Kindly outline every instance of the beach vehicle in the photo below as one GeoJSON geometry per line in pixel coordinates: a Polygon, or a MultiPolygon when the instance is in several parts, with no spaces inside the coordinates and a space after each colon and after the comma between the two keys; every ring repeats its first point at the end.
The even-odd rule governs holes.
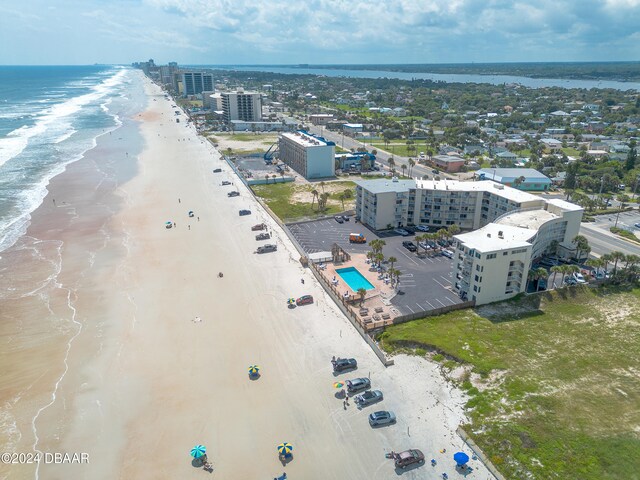
{"type": "Polygon", "coordinates": [[[233,192],[228,192],[228,197],[235,197],[240,195],[238,191],[231,191],[233,192]]]}
{"type": "Polygon", "coordinates": [[[417,449],[410,449],[408,450],[394,454],[395,467],[403,469],[411,465],[424,463],[425,458],[423,453],[417,449]]]}
{"type": "Polygon", "coordinates": [[[363,378],[356,378],[351,380],[347,380],[346,383],[348,393],[355,393],[370,388],[371,386],[370,380],[365,377],[363,378]]]}
{"type": "Polygon", "coordinates": [[[311,295],[305,295],[300,297],[296,300],[296,305],[301,306],[311,304],[315,301],[311,295]]]}
{"type": "Polygon", "coordinates": [[[391,424],[396,422],[396,418],[395,414],[391,411],[378,411],[369,415],[369,422],[371,427],[391,424]]]}
{"type": "Polygon", "coordinates": [[[230,185],[231,185],[231,182],[229,181],[225,181],[227,180],[223,181],[222,180],[221,185],[225,186],[230,185]]]}
{"type": "Polygon", "coordinates": [[[257,235],[256,235],[255,239],[258,241],[262,240],[266,240],[270,238],[270,234],[265,232],[266,233],[261,233],[257,235]]]}
{"type": "Polygon", "coordinates": [[[173,222],[169,221],[168,220],[165,224],[165,228],[167,229],[171,229],[173,225],[173,222]]]}
{"type": "Polygon", "coordinates": [[[277,250],[277,245],[273,244],[269,244],[262,246],[258,247],[257,252],[257,253],[261,254],[264,253],[273,252],[277,250]]]}
{"type": "Polygon", "coordinates": [[[176,123],[180,123],[180,119],[178,118],[176,118],[176,123]]]}
{"type": "Polygon", "coordinates": [[[343,216],[335,216],[334,218],[338,223],[342,224],[344,221],[342,217],[343,216]]]}
{"type": "Polygon", "coordinates": [[[367,406],[380,401],[383,399],[383,395],[381,391],[377,390],[370,390],[365,392],[354,397],[354,400],[358,406],[362,407],[367,406]]]}
{"type": "Polygon", "coordinates": [[[266,224],[262,223],[254,225],[251,228],[252,231],[257,231],[266,229],[266,224]]]}
{"type": "Polygon", "coordinates": [[[343,358],[339,358],[332,362],[334,372],[339,372],[351,369],[357,368],[357,362],[354,358],[347,359],[343,358]]]}
{"type": "Polygon", "coordinates": [[[250,215],[251,213],[251,211],[247,209],[243,209],[239,210],[239,215],[242,216],[250,215]]]}
{"type": "Polygon", "coordinates": [[[359,233],[350,233],[349,238],[350,243],[366,243],[366,238],[363,234],[359,233]]]}
{"type": "Polygon", "coordinates": [[[194,213],[191,209],[188,213],[189,218],[190,217],[194,217],[194,213]]]}
{"type": "Polygon", "coordinates": [[[222,169],[221,168],[217,168],[213,170],[213,173],[221,173],[222,171],[222,169]]]}

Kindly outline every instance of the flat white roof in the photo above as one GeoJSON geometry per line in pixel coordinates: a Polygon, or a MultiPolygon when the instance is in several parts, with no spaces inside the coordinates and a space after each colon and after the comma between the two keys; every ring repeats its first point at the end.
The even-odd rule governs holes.
{"type": "Polygon", "coordinates": [[[569,211],[576,211],[583,210],[582,206],[560,199],[555,198],[553,199],[546,199],[547,203],[554,205],[564,210],[569,211]]]}
{"type": "Polygon", "coordinates": [[[542,209],[537,209],[535,210],[528,210],[512,213],[497,220],[495,223],[501,225],[506,225],[537,231],[542,225],[551,220],[559,218],[557,215],[542,209]]]}
{"type": "Polygon", "coordinates": [[[286,132],[281,134],[281,136],[291,140],[296,143],[305,147],[310,147],[327,146],[327,143],[315,137],[306,134],[301,132],[286,132]]]}
{"type": "Polygon", "coordinates": [[[462,182],[454,180],[422,180],[416,179],[416,187],[427,190],[447,190],[469,192],[475,191],[482,192],[488,192],[518,203],[544,200],[542,198],[523,191],[519,190],[490,181],[478,181],[462,182]]]}
{"type": "Polygon", "coordinates": [[[356,185],[360,186],[366,190],[374,194],[390,192],[394,192],[398,193],[407,192],[411,189],[416,187],[416,180],[403,180],[393,181],[390,177],[389,179],[369,180],[363,180],[355,181],[356,185]]]}
{"type": "Polygon", "coordinates": [[[537,232],[528,229],[493,223],[491,223],[475,231],[453,236],[467,247],[483,253],[492,252],[496,252],[511,248],[520,248],[532,246],[528,240],[537,232]]]}

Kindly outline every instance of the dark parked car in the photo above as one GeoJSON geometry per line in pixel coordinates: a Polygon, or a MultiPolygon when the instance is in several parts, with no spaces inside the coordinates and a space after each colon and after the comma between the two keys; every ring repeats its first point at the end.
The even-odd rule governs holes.
{"type": "Polygon", "coordinates": [[[393,232],[398,234],[402,236],[409,236],[410,234],[409,232],[402,228],[396,228],[398,229],[394,229],[393,232]]]}
{"type": "Polygon", "coordinates": [[[268,233],[261,233],[257,235],[255,237],[257,241],[264,240],[266,240],[270,238],[270,234],[268,233]]]}
{"type": "Polygon", "coordinates": [[[261,254],[264,253],[273,252],[277,250],[277,245],[272,244],[268,244],[263,246],[258,247],[257,252],[257,253],[261,254]]]}
{"type": "Polygon", "coordinates": [[[225,181],[227,180],[223,181],[222,180],[221,185],[225,186],[227,185],[231,185],[231,182],[229,181],[225,181]]]}
{"type": "Polygon", "coordinates": [[[251,213],[251,211],[246,209],[243,209],[239,210],[239,215],[242,216],[250,215],[251,213]]]}
{"type": "Polygon", "coordinates": [[[296,305],[301,306],[305,305],[312,304],[314,300],[312,296],[310,295],[306,295],[302,296],[296,300],[296,305]]]}
{"type": "Polygon", "coordinates": [[[222,171],[222,169],[221,168],[217,168],[213,170],[213,173],[221,173],[222,171]]]}
{"type": "Polygon", "coordinates": [[[358,406],[362,407],[367,406],[380,401],[383,399],[383,395],[381,391],[377,390],[370,390],[365,392],[354,397],[354,400],[358,406]]]}
{"type": "Polygon", "coordinates": [[[232,192],[227,193],[228,197],[235,197],[240,195],[238,191],[232,191],[232,192]]]}
{"type": "Polygon", "coordinates": [[[377,426],[391,424],[396,422],[396,417],[394,413],[390,411],[379,411],[373,413],[369,415],[369,422],[372,427],[377,426]]]}
{"type": "Polygon", "coordinates": [[[334,218],[338,223],[342,224],[344,221],[342,217],[340,216],[335,216],[334,218]]]}
{"type": "Polygon", "coordinates": [[[370,388],[371,384],[369,378],[356,378],[352,380],[347,380],[346,383],[348,393],[353,393],[370,388]]]}
{"type": "Polygon", "coordinates": [[[351,369],[357,368],[357,361],[352,358],[348,359],[342,358],[337,358],[333,363],[333,369],[335,372],[339,372],[351,369]]]}
{"type": "Polygon", "coordinates": [[[416,449],[411,449],[396,454],[394,455],[395,465],[396,468],[401,468],[403,469],[413,464],[418,464],[423,463],[425,459],[424,454],[420,450],[416,449]]]}
{"type": "Polygon", "coordinates": [[[350,220],[349,216],[345,215],[342,216],[342,217],[344,221],[349,222],[350,220]]]}
{"type": "Polygon", "coordinates": [[[409,241],[403,241],[402,244],[405,248],[412,252],[415,252],[417,249],[416,245],[413,242],[409,241]]]}

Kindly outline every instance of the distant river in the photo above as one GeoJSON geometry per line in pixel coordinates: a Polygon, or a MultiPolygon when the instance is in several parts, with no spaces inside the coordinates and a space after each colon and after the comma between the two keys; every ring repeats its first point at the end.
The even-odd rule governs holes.
{"type": "Polygon", "coordinates": [[[351,70],[320,68],[308,68],[261,66],[211,66],[207,68],[243,71],[256,71],[286,74],[296,74],[301,75],[308,74],[335,77],[376,78],[393,78],[405,80],[422,79],[452,83],[485,83],[497,85],[515,83],[531,88],[560,87],[570,89],[574,88],[583,89],[599,88],[603,89],[607,88],[619,90],[635,90],[640,91],[640,82],[626,82],[606,80],[585,80],[534,78],[518,76],[500,75],[454,74],[438,74],[419,72],[403,72],[364,70],[351,70]]]}

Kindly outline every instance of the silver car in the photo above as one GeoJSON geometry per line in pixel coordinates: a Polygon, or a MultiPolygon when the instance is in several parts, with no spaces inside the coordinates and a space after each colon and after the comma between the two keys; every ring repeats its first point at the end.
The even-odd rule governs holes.
{"type": "Polygon", "coordinates": [[[392,424],[396,422],[396,418],[395,414],[391,411],[378,411],[369,415],[369,422],[372,427],[377,426],[392,424]]]}
{"type": "Polygon", "coordinates": [[[354,400],[357,405],[361,407],[367,406],[380,401],[383,399],[383,395],[381,391],[377,390],[370,390],[358,395],[354,397],[354,400]]]}

